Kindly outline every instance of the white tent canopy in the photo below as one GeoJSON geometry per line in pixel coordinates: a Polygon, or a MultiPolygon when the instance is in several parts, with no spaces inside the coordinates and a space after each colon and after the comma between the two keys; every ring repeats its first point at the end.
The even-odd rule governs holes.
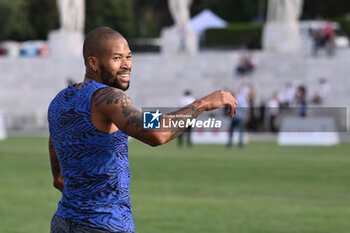
{"type": "Polygon", "coordinates": [[[209,9],[205,9],[200,13],[193,17],[190,21],[190,27],[198,33],[198,35],[201,35],[206,29],[211,28],[224,28],[227,26],[227,22],[215,14],[210,10],[209,9]]]}

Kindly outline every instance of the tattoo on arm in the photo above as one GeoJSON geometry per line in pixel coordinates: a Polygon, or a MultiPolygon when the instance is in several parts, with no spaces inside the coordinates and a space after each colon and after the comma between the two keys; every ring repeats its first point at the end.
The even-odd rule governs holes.
{"type": "Polygon", "coordinates": [[[121,130],[126,130],[128,127],[132,126],[136,128],[136,129],[140,129],[142,125],[142,114],[136,109],[132,106],[132,102],[128,95],[126,94],[122,91],[118,91],[116,92],[114,88],[105,88],[96,94],[94,101],[95,101],[95,107],[97,107],[104,103],[108,105],[113,104],[119,104],[119,102],[122,109],[123,116],[127,119],[126,126],[121,130]]]}
{"type": "MultiPolygon", "coordinates": [[[[122,111],[123,116],[126,118],[126,122],[125,126],[120,130],[126,131],[130,127],[137,130],[136,136],[141,136],[149,131],[142,130],[142,113],[133,107],[131,99],[122,91],[116,91],[115,88],[105,88],[98,92],[97,92],[94,99],[95,107],[97,107],[103,104],[111,105],[112,104],[120,104],[122,111]]],[[[194,104],[190,104],[177,111],[168,115],[178,115],[176,116],[182,115],[186,117],[177,117],[177,120],[185,120],[189,118],[192,119],[196,118],[202,111],[197,108],[194,104]]],[[[162,129],[165,130],[169,130],[171,134],[171,139],[175,138],[181,134],[186,128],[172,127],[168,129],[162,129]]],[[[165,114],[163,117],[167,117],[165,114]]]]}
{"type": "Polygon", "coordinates": [[[122,91],[118,91],[116,92],[114,88],[103,88],[101,91],[97,92],[94,100],[95,102],[95,107],[97,107],[101,105],[102,103],[106,103],[107,105],[112,104],[116,104],[121,103],[123,107],[124,106],[131,105],[132,103],[131,99],[123,92],[122,91]]]}
{"type": "MultiPolygon", "coordinates": [[[[189,117],[179,117],[178,120],[182,120],[191,119],[197,118],[198,116],[201,112],[199,109],[192,104],[190,104],[177,111],[170,114],[168,115],[176,115],[191,116],[189,117]]],[[[171,139],[175,138],[185,131],[186,128],[175,127],[171,127],[170,129],[171,133],[171,139]]]]}

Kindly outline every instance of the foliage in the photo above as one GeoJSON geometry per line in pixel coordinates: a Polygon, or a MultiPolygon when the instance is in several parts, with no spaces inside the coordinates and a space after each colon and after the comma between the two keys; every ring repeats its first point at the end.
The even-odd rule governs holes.
{"type": "Polygon", "coordinates": [[[234,0],[236,1],[228,0],[219,0],[221,1],[213,0],[208,0],[204,2],[203,6],[207,8],[209,8],[215,12],[227,21],[232,22],[248,22],[253,20],[257,15],[257,2],[260,0],[234,0]]]}
{"type": "Polygon", "coordinates": [[[350,38],[350,20],[343,17],[344,18],[340,18],[332,19],[332,21],[338,22],[340,25],[343,33],[349,38],[350,38]]]}
{"type": "MultiPolygon", "coordinates": [[[[109,26],[119,31],[128,38],[151,37],[159,37],[162,28],[173,24],[168,8],[166,0],[161,1],[157,0],[86,0],[86,17],[85,32],[86,32],[97,26],[109,26]]],[[[0,22],[0,29],[1,31],[0,40],[10,39],[17,40],[46,39],[48,32],[59,27],[56,0],[0,0],[0,14],[3,18],[0,22]]],[[[265,13],[268,0],[196,0],[192,2],[191,11],[191,16],[195,15],[207,7],[224,19],[229,22],[251,22],[256,20],[258,16],[262,17],[265,13]]],[[[340,17],[349,11],[350,7],[350,1],[318,0],[306,0],[304,4],[303,18],[308,19],[321,16],[329,18],[340,17]]]]}
{"type": "Polygon", "coordinates": [[[0,27],[1,32],[0,39],[6,39],[11,35],[12,38],[18,40],[24,40],[28,38],[33,38],[35,34],[33,26],[28,22],[28,1],[24,0],[2,0],[0,3],[0,13],[2,17],[0,27]]]}
{"type": "Polygon", "coordinates": [[[136,37],[159,37],[162,28],[169,25],[173,24],[167,5],[167,1],[151,0],[133,0],[134,4],[134,11],[136,14],[136,33],[137,31],[136,37]]]}
{"type": "Polygon", "coordinates": [[[0,15],[2,16],[2,20],[0,22],[0,29],[1,31],[0,40],[11,39],[20,41],[36,39],[46,39],[48,31],[54,28],[58,27],[58,23],[57,12],[54,0],[33,0],[29,1],[25,0],[2,0],[0,3],[0,15]]]}
{"type": "Polygon", "coordinates": [[[35,31],[35,38],[44,39],[46,39],[47,36],[49,31],[52,30],[56,29],[59,27],[58,18],[58,11],[57,9],[55,0],[30,0],[28,4],[28,11],[29,15],[28,19],[35,31]]]}
{"type": "Polygon", "coordinates": [[[226,46],[235,47],[245,47],[251,49],[257,49],[261,48],[261,44],[262,30],[263,26],[262,24],[242,23],[231,23],[228,28],[208,29],[205,33],[205,45],[209,47],[228,47],[226,46]]]}
{"type": "Polygon", "coordinates": [[[98,26],[107,26],[111,27],[115,29],[124,35],[128,37],[133,36],[135,33],[134,27],[135,23],[135,17],[133,11],[133,1],[117,0],[98,0],[100,1],[92,0],[86,0],[86,21],[85,32],[87,32],[94,28],[98,26]]]}
{"type": "Polygon", "coordinates": [[[304,0],[303,15],[304,18],[313,18],[317,17],[326,18],[332,18],[342,16],[349,12],[350,6],[350,1],[345,1],[325,0],[319,1],[321,0],[304,0]]]}

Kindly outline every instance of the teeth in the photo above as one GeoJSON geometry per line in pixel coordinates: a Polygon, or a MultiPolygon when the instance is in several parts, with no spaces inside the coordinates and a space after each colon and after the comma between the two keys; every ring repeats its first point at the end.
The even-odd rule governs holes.
{"type": "Polygon", "coordinates": [[[123,74],[125,75],[120,75],[123,77],[129,77],[129,74],[123,74]]]}

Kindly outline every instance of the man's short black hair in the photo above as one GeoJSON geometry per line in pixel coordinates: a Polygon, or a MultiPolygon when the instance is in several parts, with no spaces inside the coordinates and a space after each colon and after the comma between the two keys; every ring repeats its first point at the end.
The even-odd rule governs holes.
{"type": "Polygon", "coordinates": [[[97,27],[88,33],[86,36],[83,47],[83,54],[85,66],[88,64],[87,60],[89,56],[97,56],[102,52],[100,51],[104,49],[105,41],[112,39],[115,39],[124,38],[120,33],[109,27],[97,27]]]}

